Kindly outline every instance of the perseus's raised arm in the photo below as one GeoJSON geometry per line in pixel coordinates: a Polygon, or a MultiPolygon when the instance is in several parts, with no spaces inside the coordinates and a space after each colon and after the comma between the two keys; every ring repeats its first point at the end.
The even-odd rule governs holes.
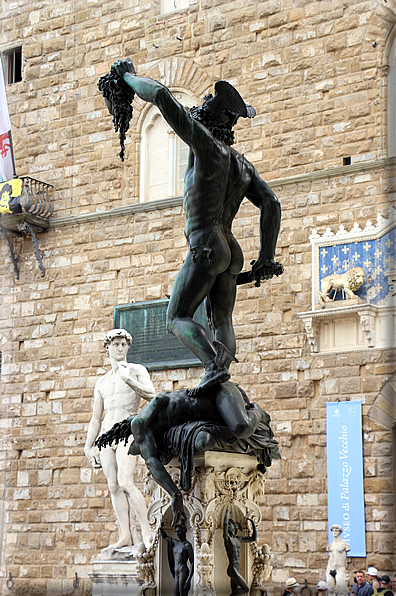
{"type": "Polygon", "coordinates": [[[198,123],[191,118],[186,110],[173,96],[169,89],[161,83],[153,79],[139,76],[132,74],[124,65],[126,61],[118,61],[112,67],[130,88],[143,100],[157,106],[164,118],[177,135],[189,146],[193,147],[201,143],[205,143],[208,137],[208,132],[198,123]]]}

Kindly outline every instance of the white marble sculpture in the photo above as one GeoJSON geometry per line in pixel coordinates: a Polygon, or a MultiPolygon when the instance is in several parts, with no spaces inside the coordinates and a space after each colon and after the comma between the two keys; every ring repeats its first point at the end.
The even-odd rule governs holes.
{"type": "Polygon", "coordinates": [[[326,302],[330,302],[329,293],[334,290],[336,292],[341,291],[349,300],[357,296],[353,293],[360,288],[364,281],[365,277],[364,269],[360,267],[354,267],[342,274],[332,274],[322,279],[320,283],[321,287],[319,294],[319,300],[323,309],[325,306],[326,302]]]}
{"type": "Polygon", "coordinates": [[[155,396],[155,390],[145,366],[127,363],[126,356],[133,337],[124,329],[114,329],[106,334],[103,343],[110,358],[111,370],[101,377],[95,384],[93,412],[89,426],[84,451],[92,466],[97,467],[101,465],[108,483],[119,532],[119,540],[107,548],[115,549],[136,544],[140,541],[136,529],[134,517],[138,519],[141,528],[143,541],[148,546],[151,535],[147,518],[147,511],[144,497],[133,483],[133,477],[137,456],[129,455],[128,451],[132,438],[131,436],[125,445],[124,440],[117,445],[104,447],[100,452],[94,444],[98,436],[107,431],[116,423],[137,412],[142,398],[149,401],[155,396]]]}
{"type": "Polygon", "coordinates": [[[329,553],[329,559],[326,571],[326,582],[329,587],[329,594],[340,596],[346,596],[348,593],[348,587],[347,583],[348,577],[348,572],[346,568],[347,562],[347,554],[350,549],[350,545],[340,537],[342,530],[341,526],[335,524],[330,528],[335,539],[327,546],[327,550],[329,553]]]}

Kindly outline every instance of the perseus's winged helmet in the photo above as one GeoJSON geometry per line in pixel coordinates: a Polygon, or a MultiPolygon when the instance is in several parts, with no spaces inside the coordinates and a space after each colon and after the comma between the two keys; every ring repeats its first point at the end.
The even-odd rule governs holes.
{"type": "Polygon", "coordinates": [[[214,113],[219,113],[224,110],[228,110],[233,113],[238,117],[250,118],[254,118],[256,114],[255,109],[250,105],[246,104],[237,90],[229,82],[220,80],[215,83],[215,96],[209,95],[205,97],[205,108],[214,113]]]}

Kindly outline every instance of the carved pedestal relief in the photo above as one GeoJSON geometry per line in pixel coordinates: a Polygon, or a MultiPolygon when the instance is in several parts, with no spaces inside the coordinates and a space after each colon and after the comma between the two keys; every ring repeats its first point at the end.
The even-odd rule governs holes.
{"type": "MultiPolygon", "coordinates": [[[[254,457],[232,453],[218,452],[207,452],[198,455],[193,459],[195,468],[191,490],[183,496],[184,505],[189,518],[188,529],[188,539],[194,546],[195,566],[191,595],[198,596],[214,595],[218,593],[228,593],[230,580],[224,572],[227,567],[227,558],[223,541],[223,522],[226,510],[231,509],[233,519],[241,523],[243,530],[247,530],[246,517],[252,518],[258,526],[261,520],[261,512],[256,500],[264,492],[264,476],[257,469],[257,462],[254,457]]],[[[142,549],[138,555],[138,570],[142,584],[139,592],[148,596],[158,595],[166,589],[164,574],[163,553],[158,538],[160,522],[164,520],[172,532],[169,522],[171,515],[169,495],[157,486],[154,491],[148,510],[149,523],[156,537],[150,549],[142,549]]],[[[251,594],[261,596],[264,590],[264,584],[269,578],[272,570],[271,561],[272,556],[268,545],[259,546],[256,542],[244,546],[244,551],[241,555],[241,572],[251,588],[251,594]]],[[[173,480],[177,483],[181,474],[178,462],[172,462],[168,469],[173,480]]]]}

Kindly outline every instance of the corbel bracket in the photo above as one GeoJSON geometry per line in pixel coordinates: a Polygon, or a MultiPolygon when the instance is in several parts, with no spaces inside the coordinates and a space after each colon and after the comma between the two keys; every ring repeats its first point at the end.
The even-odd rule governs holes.
{"type": "Polygon", "coordinates": [[[4,228],[3,230],[3,236],[6,241],[10,259],[13,265],[15,276],[15,277],[18,281],[20,272],[18,264],[19,256],[18,258],[15,254],[14,246],[12,240],[12,235],[10,235],[4,228]]]}
{"type": "Polygon", "coordinates": [[[17,215],[8,214],[0,216],[0,227],[7,244],[10,257],[14,269],[15,277],[18,281],[20,272],[18,262],[19,258],[15,254],[12,236],[19,235],[29,236],[31,239],[35,256],[40,270],[40,276],[45,277],[45,270],[42,259],[42,256],[36,234],[47,231],[49,226],[48,220],[28,213],[17,215]]]}
{"type": "Polygon", "coordinates": [[[318,346],[319,342],[318,343],[319,337],[319,320],[312,315],[303,313],[304,314],[298,316],[300,316],[304,323],[308,342],[310,346],[311,353],[317,353],[319,350],[318,346]]]}
{"type": "Polygon", "coordinates": [[[24,224],[20,224],[19,228],[21,232],[26,232],[31,238],[33,246],[34,252],[40,271],[41,278],[45,276],[45,269],[43,263],[39,246],[38,240],[33,229],[31,225],[26,222],[22,223],[24,224]]]}
{"type": "Polygon", "coordinates": [[[359,317],[366,343],[369,348],[375,347],[375,314],[365,311],[358,311],[359,317]]]}

